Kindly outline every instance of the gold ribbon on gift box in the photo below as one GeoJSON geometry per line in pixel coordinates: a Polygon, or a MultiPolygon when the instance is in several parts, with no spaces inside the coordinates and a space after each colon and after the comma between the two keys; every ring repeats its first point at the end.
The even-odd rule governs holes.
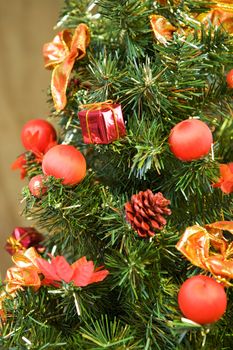
{"type": "Polygon", "coordinates": [[[80,105],[80,108],[85,109],[87,109],[86,114],[86,124],[88,135],[89,138],[92,143],[94,143],[91,134],[91,132],[89,124],[89,113],[92,111],[96,110],[109,109],[111,110],[113,115],[114,123],[116,129],[117,139],[119,138],[119,129],[117,121],[117,116],[115,111],[113,107],[113,101],[111,100],[107,100],[105,101],[96,103],[84,104],[80,105]]]}
{"type": "Polygon", "coordinates": [[[233,234],[233,221],[221,221],[203,226],[195,225],[187,228],[177,244],[176,247],[192,264],[210,272],[215,278],[221,282],[223,282],[227,285],[231,285],[230,280],[233,279],[233,241],[225,237],[223,231],[227,231],[231,234],[233,234]]]}
{"type": "Polygon", "coordinates": [[[82,23],[77,26],[75,30],[67,29],[63,30],[56,35],[52,42],[46,43],[43,48],[43,52],[45,64],[45,68],[53,69],[51,81],[51,90],[56,110],[61,111],[65,106],[67,101],[66,96],[66,91],[69,79],[75,60],[79,60],[83,58],[86,54],[86,49],[90,42],[90,32],[88,26],[82,23]]]}

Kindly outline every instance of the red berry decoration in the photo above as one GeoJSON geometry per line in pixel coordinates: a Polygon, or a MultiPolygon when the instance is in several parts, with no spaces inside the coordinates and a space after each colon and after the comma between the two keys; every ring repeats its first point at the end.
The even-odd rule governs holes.
{"type": "Polygon", "coordinates": [[[194,160],[199,159],[208,154],[211,148],[211,144],[213,143],[213,137],[211,131],[207,125],[203,122],[199,120],[195,119],[189,119],[181,122],[176,125],[171,131],[168,140],[171,152],[179,159],[183,161],[190,161],[194,160]]]}
{"type": "Polygon", "coordinates": [[[197,275],[186,280],[182,285],[179,292],[178,297],[178,303],[181,310],[185,317],[197,323],[202,324],[206,324],[213,323],[219,320],[225,312],[227,304],[227,299],[225,291],[222,285],[217,282],[211,277],[201,275],[197,275]]]}
{"type": "Polygon", "coordinates": [[[24,126],[21,133],[21,139],[22,143],[26,150],[35,152],[45,153],[51,145],[53,145],[56,140],[56,132],[54,128],[50,123],[45,120],[39,119],[35,119],[27,122],[24,126]]]}
{"type": "Polygon", "coordinates": [[[82,181],[86,174],[86,161],[82,153],[73,146],[69,145],[57,145],[53,147],[44,155],[42,163],[42,170],[45,175],[49,175],[53,176],[58,179],[63,179],[63,185],[74,185],[82,181]]]}
{"type": "Polygon", "coordinates": [[[29,182],[28,186],[30,191],[32,195],[38,198],[42,196],[47,190],[47,189],[43,182],[45,181],[45,176],[40,174],[40,175],[33,176],[29,182]]]}
{"type": "Polygon", "coordinates": [[[228,87],[232,89],[233,87],[233,69],[229,71],[226,76],[226,79],[228,87]]]}

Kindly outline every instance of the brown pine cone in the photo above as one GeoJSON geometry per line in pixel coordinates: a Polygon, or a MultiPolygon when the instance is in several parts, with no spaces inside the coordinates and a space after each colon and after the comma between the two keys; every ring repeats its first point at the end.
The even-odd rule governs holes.
{"type": "Polygon", "coordinates": [[[170,201],[165,198],[162,193],[159,192],[155,194],[149,189],[145,191],[140,191],[139,193],[132,196],[130,201],[125,204],[126,217],[127,221],[131,224],[132,228],[137,231],[138,235],[141,237],[153,237],[156,230],[161,230],[166,224],[166,220],[163,215],[170,215],[172,211],[166,207],[170,204],[170,201]]]}

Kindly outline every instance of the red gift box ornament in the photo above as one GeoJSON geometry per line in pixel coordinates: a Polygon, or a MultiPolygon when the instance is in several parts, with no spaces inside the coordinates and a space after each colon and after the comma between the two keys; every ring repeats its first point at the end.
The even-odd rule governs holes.
{"type": "Polygon", "coordinates": [[[78,115],[82,131],[84,143],[89,144],[108,144],[126,135],[126,131],[122,111],[120,104],[114,104],[112,100],[108,100],[106,101],[97,103],[81,105],[81,108],[85,108],[85,110],[79,112],[78,115]]]}

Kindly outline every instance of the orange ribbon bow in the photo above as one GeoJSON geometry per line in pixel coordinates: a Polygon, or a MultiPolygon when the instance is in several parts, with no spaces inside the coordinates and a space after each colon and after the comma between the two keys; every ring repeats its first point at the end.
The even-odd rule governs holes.
{"type": "Polygon", "coordinates": [[[66,91],[70,75],[74,64],[76,59],[79,60],[83,58],[86,54],[86,49],[90,42],[90,32],[88,26],[82,23],[77,26],[75,30],[66,29],[58,33],[55,37],[52,42],[46,43],[43,48],[43,53],[45,64],[45,68],[53,69],[51,81],[51,90],[56,110],[61,111],[65,106],[67,101],[66,96],[66,91]]]}
{"type": "Polygon", "coordinates": [[[229,242],[223,235],[223,231],[228,231],[233,235],[233,221],[221,221],[206,225],[203,227],[196,225],[187,228],[179,241],[176,245],[176,247],[191,263],[212,273],[213,276],[218,280],[225,283],[226,285],[230,285],[229,280],[233,279],[233,242],[229,242]]]}

